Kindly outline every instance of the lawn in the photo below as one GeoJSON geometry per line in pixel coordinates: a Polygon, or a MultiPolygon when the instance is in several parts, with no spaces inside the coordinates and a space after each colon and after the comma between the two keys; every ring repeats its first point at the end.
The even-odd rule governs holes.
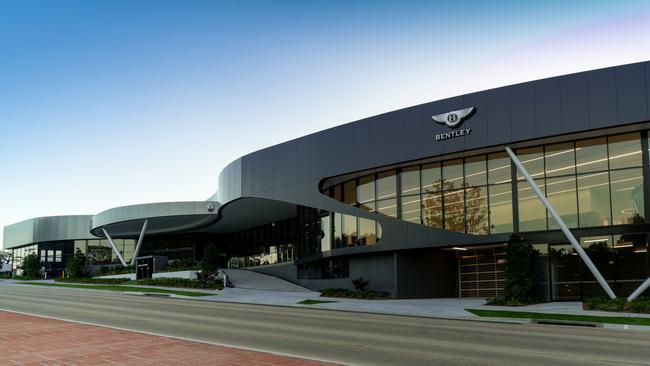
{"type": "Polygon", "coordinates": [[[308,299],[299,302],[296,304],[310,305],[326,303],[334,303],[338,301],[317,300],[314,300],[308,299]]]}
{"type": "Polygon", "coordinates": [[[70,284],[48,283],[36,283],[24,282],[24,284],[35,286],[57,287],[61,287],[82,289],[105,290],[109,291],[132,292],[145,292],[150,293],[171,294],[195,297],[216,295],[211,293],[195,292],[189,291],[171,290],[158,288],[142,287],[129,286],[111,285],[82,285],[70,284]]]}
{"type": "Polygon", "coordinates": [[[632,317],[599,316],[585,315],[556,314],[516,311],[486,310],[472,309],[464,309],[467,311],[479,316],[484,317],[522,318],[529,319],[557,320],[580,321],[602,323],[623,324],[650,326],[650,318],[632,317]]]}

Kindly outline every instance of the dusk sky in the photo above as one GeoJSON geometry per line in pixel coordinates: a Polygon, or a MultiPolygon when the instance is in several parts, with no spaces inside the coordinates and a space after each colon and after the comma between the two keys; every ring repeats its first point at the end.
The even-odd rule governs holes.
{"type": "Polygon", "coordinates": [[[117,206],[160,201],[205,200],[216,192],[218,172],[231,161],[253,151],[314,132],[376,114],[465,93],[547,77],[610,66],[650,60],[650,1],[259,1],[72,1],[64,0],[38,1],[4,0],[0,2],[0,152],[0,227],[40,215],[92,214],[117,206]]]}

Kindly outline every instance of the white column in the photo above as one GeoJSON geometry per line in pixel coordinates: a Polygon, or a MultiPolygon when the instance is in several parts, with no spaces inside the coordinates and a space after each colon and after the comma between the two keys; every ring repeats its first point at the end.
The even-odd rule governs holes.
{"type": "Polygon", "coordinates": [[[132,267],[136,262],[136,257],[138,256],[139,252],[145,233],[148,224],[148,220],[146,219],[145,219],[140,235],[138,239],[137,244],[134,251],[133,256],[131,263],[132,267]]]}
{"type": "Polygon", "coordinates": [[[635,290],[627,299],[628,303],[629,302],[633,300],[643,293],[649,286],[650,288],[650,278],[648,278],[645,282],[640,285],[640,287],[635,290]]]}
{"type": "Polygon", "coordinates": [[[123,266],[125,266],[126,268],[127,265],[122,255],[117,248],[112,239],[104,227],[102,230],[104,234],[108,240],[114,251],[118,257],[123,266]]]}
{"type": "Polygon", "coordinates": [[[524,176],[530,186],[556,222],[572,245],[574,249],[586,265],[610,298],[614,299],[616,296],[603,277],[569,229],[542,192],[512,150],[506,146],[506,150],[516,167],[524,176]]]}

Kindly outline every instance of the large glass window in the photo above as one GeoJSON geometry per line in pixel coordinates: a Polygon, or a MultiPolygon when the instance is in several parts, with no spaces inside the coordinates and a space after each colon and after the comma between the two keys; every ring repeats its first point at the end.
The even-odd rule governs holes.
{"type": "MultiPolygon", "coordinates": [[[[532,177],[536,179],[544,176],[544,162],[543,147],[535,147],[531,148],[517,150],[516,154],[528,172],[532,177]]],[[[524,176],[517,170],[517,180],[523,180],[524,176]]]]}
{"type": "MultiPolygon", "coordinates": [[[[366,210],[437,228],[480,235],[511,232],[513,228],[513,215],[512,168],[509,156],[504,152],[492,153],[425,164],[418,163],[401,169],[398,177],[395,170],[358,177],[329,189],[329,194],[366,210]]],[[[640,132],[618,135],[518,149],[517,155],[551,203],[570,227],[594,227],[638,223],[644,220],[643,180],[640,132]]],[[[517,190],[519,226],[520,231],[537,231],[558,228],[521,174],[517,172],[517,190]]]]}
{"type": "Polygon", "coordinates": [[[612,220],[614,225],[625,224],[640,223],[644,221],[644,203],[642,170],[637,168],[614,171],[610,172],[612,203],[612,220]]]}
{"type": "Polygon", "coordinates": [[[506,183],[511,181],[511,164],[509,156],[505,153],[497,153],[488,155],[487,165],[488,167],[488,180],[489,184],[495,184],[506,183]]]}
{"type": "Polygon", "coordinates": [[[397,187],[397,183],[395,171],[389,171],[387,172],[379,173],[377,181],[377,212],[392,217],[397,217],[397,201],[396,197],[397,187]]]}
{"type": "Polygon", "coordinates": [[[359,184],[357,187],[357,198],[359,207],[367,211],[371,212],[375,211],[375,182],[374,175],[362,176],[364,177],[359,178],[359,184]]]}
{"type": "Polygon", "coordinates": [[[465,184],[469,187],[482,186],[487,184],[486,160],[484,155],[480,155],[482,156],[478,156],[467,158],[465,162],[465,184]]]}
{"type": "Polygon", "coordinates": [[[377,199],[380,200],[396,197],[397,187],[396,175],[394,170],[390,171],[379,173],[377,177],[377,199]]]}
{"type": "Polygon", "coordinates": [[[640,133],[632,133],[628,134],[608,137],[609,157],[609,165],[610,169],[616,169],[641,166],[642,164],[642,159],[640,139],[640,133]]]}
{"type": "Polygon", "coordinates": [[[465,189],[465,199],[466,221],[467,232],[476,235],[484,235],[488,234],[488,207],[487,186],[481,187],[470,187],[465,189]]]}
{"type": "Polygon", "coordinates": [[[428,193],[439,192],[442,190],[441,175],[441,167],[440,163],[435,163],[431,164],[423,165],[421,174],[422,180],[422,194],[428,193]]]}
{"type": "Polygon", "coordinates": [[[465,232],[465,221],[464,198],[464,190],[460,189],[461,190],[452,190],[443,193],[444,197],[444,229],[457,232],[465,232]]]}
{"type": "Polygon", "coordinates": [[[353,205],[357,203],[356,194],[356,184],[355,180],[350,180],[352,181],[345,182],[343,185],[343,194],[344,202],[348,204],[353,205]]]}
{"type": "Polygon", "coordinates": [[[401,205],[401,219],[407,221],[420,224],[421,213],[420,198],[419,194],[414,195],[402,196],[401,205]]]}
{"type": "Polygon", "coordinates": [[[573,142],[568,143],[563,143],[546,146],[545,153],[545,169],[547,177],[575,174],[575,159],[573,142]]]}
{"type": "Polygon", "coordinates": [[[581,174],[577,176],[578,194],[579,220],[580,227],[606,226],[611,224],[610,196],[609,181],[609,172],[605,172],[581,174]]]}
{"type": "Polygon", "coordinates": [[[576,149],[577,171],[579,173],[584,173],[602,171],[608,170],[607,147],[606,137],[580,141],[576,141],[576,149]]]}
{"type": "Polygon", "coordinates": [[[338,213],[334,213],[334,219],[332,224],[333,226],[333,239],[332,244],[334,249],[342,248],[344,245],[343,246],[342,224],[342,215],[338,213]]]}
{"type": "Polygon", "coordinates": [[[511,183],[495,185],[489,186],[489,201],[490,223],[490,233],[507,233],[513,231],[512,198],[511,183]]]}
{"type": "Polygon", "coordinates": [[[401,173],[401,191],[403,196],[410,195],[419,195],[420,189],[420,170],[419,166],[414,166],[412,167],[404,168],[401,173]]]}
{"type": "Polygon", "coordinates": [[[443,228],[443,212],[442,208],[443,202],[443,196],[441,192],[439,193],[428,192],[422,194],[422,204],[421,202],[423,224],[435,228],[443,228]]]}
{"type": "Polygon", "coordinates": [[[463,163],[462,159],[456,159],[443,162],[442,174],[444,181],[443,190],[450,190],[462,188],[464,186],[463,171],[463,163]]]}
{"type": "Polygon", "coordinates": [[[343,241],[343,246],[352,246],[356,245],[357,241],[357,221],[355,216],[347,215],[343,215],[343,235],[342,233],[343,241]]]}
{"type": "MultiPolygon", "coordinates": [[[[529,231],[546,230],[546,209],[529,185],[527,181],[519,181],[517,185],[518,187],[519,224],[521,231],[529,231]]],[[[542,192],[545,192],[545,187],[543,179],[538,179],[534,181],[540,188],[542,192]]]]}
{"type": "MultiPolygon", "coordinates": [[[[546,181],[546,196],[553,207],[568,227],[573,228],[578,226],[577,202],[576,187],[576,181],[575,176],[567,176],[569,177],[547,178],[546,181]]],[[[549,229],[559,229],[559,226],[549,213],[548,222],[549,229]]]]}
{"type": "Polygon", "coordinates": [[[372,245],[377,243],[376,225],[375,221],[363,218],[359,218],[359,245],[372,245]]]}
{"type": "Polygon", "coordinates": [[[329,214],[321,218],[321,229],[322,233],[321,242],[321,252],[328,251],[332,249],[331,222],[331,217],[329,214]]]}

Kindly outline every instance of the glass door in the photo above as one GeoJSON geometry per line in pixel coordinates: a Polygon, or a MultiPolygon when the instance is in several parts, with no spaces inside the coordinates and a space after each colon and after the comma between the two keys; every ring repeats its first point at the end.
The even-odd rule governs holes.
{"type": "Polygon", "coordinates": [[[551,299],[554,301],[577,301],[581,299],[580,258],[570,244],[550,244],[549,248],[551,284],[551,299]]]}

